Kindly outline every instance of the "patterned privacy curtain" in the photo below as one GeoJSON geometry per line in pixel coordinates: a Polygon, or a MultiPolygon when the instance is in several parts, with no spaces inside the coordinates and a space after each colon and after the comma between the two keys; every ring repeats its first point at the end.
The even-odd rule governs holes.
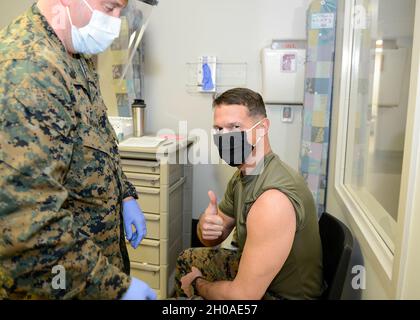
{"type": "Polygon", "coordinates": [[[325,209],[330,132],[330,125],[332,102],[334,61],[335,51],[337,0],[317,0],[311,3],[307,13],[307,54],[305,91],[302,142],[300,161],[300,169],[313,195],[320,216],[325,209]]]}

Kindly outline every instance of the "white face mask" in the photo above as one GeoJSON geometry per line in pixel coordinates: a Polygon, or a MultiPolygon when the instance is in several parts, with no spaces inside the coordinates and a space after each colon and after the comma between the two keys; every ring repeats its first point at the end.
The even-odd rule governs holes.
{"type": "Polygon", "coordinates": [[[107,15],[101,11],[95,10],[84,0],[83,1],[89,8],[92,12],[92,16],[91,19],[87,25],[81,28],[78,28],[73,25],[68,6],[66,9],[72,26],[71,30],[73,47],[76,53],[89,54],[97,54],[105,51],[120,34],[121,23],[121,19],[107,15]]]}

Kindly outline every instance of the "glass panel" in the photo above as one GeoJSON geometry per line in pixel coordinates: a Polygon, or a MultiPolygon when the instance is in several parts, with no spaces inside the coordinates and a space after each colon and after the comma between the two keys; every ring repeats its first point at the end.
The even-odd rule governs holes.
{"type": "Polygon", "coordinates": [[[415,10],[415,0],[356,0],[352,61],[351,89],[349,104],[348,140],[346,154],[345,183],[380,235],[393,252],[393,247],[398,210],[408,99],[415,10]]]}
{"type": "Polygon", "coordinates": [[[127,5],[121,14],[121,29],[119,37],[114,41],[110,48],[98,56],[98,72],[101,90],[105,103],[108,108],[108,116],[131,117],[131,105],[135,99],[143,100],[144,91],[144,43],[142,42],[143,36],[155,7],[159,2],[156,0],[129,0],[127,5]]]}

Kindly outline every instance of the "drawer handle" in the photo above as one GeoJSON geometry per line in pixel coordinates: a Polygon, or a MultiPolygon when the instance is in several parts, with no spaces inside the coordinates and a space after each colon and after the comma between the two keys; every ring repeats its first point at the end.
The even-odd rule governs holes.
{"type": "Polygon", "coordinates": [[[131,263],[132,267],[135,269],[146,271],[154,272],[158,272],[160,271],[160,267],[152,265],[151,265],[144,263],[131,263]]]}
{"type": "Polygon", "coordinates": [[[152,185],[153,186],[157,185],[159,181],[157,180],[159,179],[144,179],[136,178],[138,179],[128,178],[134,183],[148,183],[152,185]]]}
{"type": "Polygon", "coordinates": [[[140,180],[151,181],[155,182],[159,180],[159,176],[155,177],[142,177],[138,179],[140,180]]]}
{"type": "Polygon", "coordinates": [[[159,167],[160,164],[157,162],[147,162],[139,161],[138,160],[137,165],[139,165],[147,167],[155,168],[159,167]]]}
{"type": "Polygon", "coordinates": [[[149,240],[150,239],[145,239],[141,242],[140,246],[158,247],[159,247],[160,243],[159,241],[149,240]]]}
{"type": "Polygon", "coordinates": [[[133,160],[126,160],[122,159],[121,163],[124,165],[139,166],[147,167],[151,168],[155,168],[159,167],[160,163],[158,162],[152,162],[133,160]]]}
{"type": "Polygon", "coordinates": [[[145,175],[140,174],[126,173],[127,178],[129,179],[133,179],[147,181],[157,181],[161,178],[159,176],[145,175]]]}
{"type": "Polygon", "coordinates": [[[159,182],[157,180],[145,179],[131,179],[129,178],[131,181],[139,183],[149,183],[154,186],[159,182]]]}
{"type": "Polygon", "coordinates": [[[160,216],[157,215],[145,214],[144,215],[147,221],[160,221],[160,216]]]}
{"type": "Polygon", "coordinates": [[[141,193],[148,194],[156,195],[160,193],[160,190],[159,189],[155,189],[140,187],[136,187],[136,191],[141,194],[141,193]]]}

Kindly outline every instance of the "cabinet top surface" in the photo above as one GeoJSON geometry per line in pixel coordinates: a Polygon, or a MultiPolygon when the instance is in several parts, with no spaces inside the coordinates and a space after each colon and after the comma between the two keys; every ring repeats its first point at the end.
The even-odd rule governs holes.
{"type": "Polygon", "coordinates": [[[120,144],[126,140],[121,141],[118,146],[121,157],[130,157],[150,159],[158,157],[163,157],[166,155],[170,156],[175,153],[191,146],[198,141],[198,137],[194,137],[187,139],[179,141],[180,140],[169,139],[162,142],[156,147],[132,146],[133,145],[127,146],[120,144]]]}

